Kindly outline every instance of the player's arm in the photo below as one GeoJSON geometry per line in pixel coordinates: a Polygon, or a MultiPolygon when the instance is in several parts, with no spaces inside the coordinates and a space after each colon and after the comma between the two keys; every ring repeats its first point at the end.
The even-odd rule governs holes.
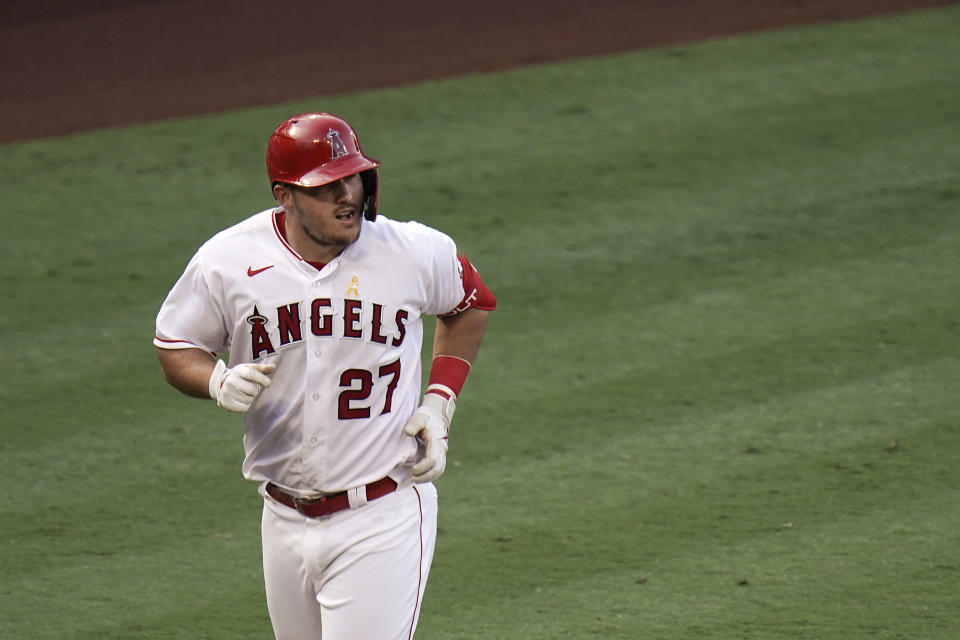
{"type": "Polygon", "coordinates": [[[459,259],[463,268],[464,299],[454,310],[438,317],[434,341],[434,347],[428,385],[421,404],[407,423],[405,429],[407,434],[421,439],[424,445],[424,455],[412,468],[413,482],[427,482],[438,478],[445,469],[449,429],[456,406],[456,401],[477,356],[485,332],[489,314],[496,306],[496,299],[483,283],[478,274],[464,256],[459,259]]]}
{"type": "Polygon", "coordinates": [[[270,376],[276,369],[275,365],[243,363],[229,369],[222,360],[214,358],[210,353],[197,348],[175,349],[166,349],[157,347],[157,353],[164,379],[175,388],[190,396],[198,398],[211,398],[217,401],[218,405],[232,412],[246,412],[262,390],[271,384],[270,376]]]}
{"type": "Polygon", "coordinates": [[[477,356],[486,328],[489,312],[481,309],[469,308],[455,315],[438,317],[434,341],[434,348],[428,386],[420,406],[406,424],[405,431],[408,435],[419,437],[423,441],[424,455],[412,468],[412,478],[414,482],[427,482],[438,478],[445,469],[449,429],[456,406],[456,400],[477,356]]]}
{"type": "Polygon", "coordinates": [[[489,314],[497,305],[496,298],[483,282],[478,272],[464,256],[458,256],[462,276],[463,298],[455,309],[438,317],[434,340],[433,357],[427,394],[434,393],[454,399],[459,394],[479,350],[485,331],[489,314]]]}
{"type": "Polygon", "coordinates": [[[210,398],[208,382],[215,367],[215,359],[211,354],[203,350],[195,348],[175,349],[156,348],[164,380],[172,386],[186,395],[198,398],[210,398]]]}
{"type": "Polygon", "coordinates": [[[444,356],[452,356],[463,360],[472,365],[476,358],[480,348],[488,320],[489,311],[475,308],[471,308],[454,316],[438,316],[434,340],[433,357],[444,356]]]}

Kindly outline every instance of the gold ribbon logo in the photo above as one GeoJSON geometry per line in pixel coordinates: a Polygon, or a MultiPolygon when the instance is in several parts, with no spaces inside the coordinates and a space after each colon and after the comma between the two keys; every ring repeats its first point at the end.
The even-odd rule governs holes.
{"type": "Polygon", "coordinates": [[[359,289],[359,280],[357,275],[354,275],[351,280],[350,284],[347,290],[346,295],[348,296],[352,294],[356,296],[360,296],[359,289]]]}

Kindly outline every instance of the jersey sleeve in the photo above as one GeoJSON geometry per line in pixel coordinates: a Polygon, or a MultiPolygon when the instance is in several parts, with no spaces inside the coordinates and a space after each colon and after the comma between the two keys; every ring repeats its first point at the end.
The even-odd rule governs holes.
{"type": "Polygon", "coordinates": [[[427,303],[422,312],[429,315],[439,315],[447,312],[454,308],[464,296],[463,287],[462,268],[457,256],[457,249],[453,240],[448,236],[438,231],[432,231],[429,235],[431,260],[428,266],[428,290],[427,303]]]}
{"type": "Polygon", "coordinates": [[[208,280],[204,272],[201,255],[199,251],[191,260],[184,272],[169,293],[157,316],[154,343],[157,347],[170,349],[199,348],[217,355],[227,350],[229,334],[221,311],[212,294],[208,280]]]}
{"type": "Polygon", "coordinates": [[[436,232],[433,241],[433,258],[430,275],[431,302],[423,313],[434,315],[452,316],[471,308],[493,310],[497,305],[496,299],[482,281],[477,271],[464,255],[457,255],[457,247],[451,238],[440,232],[436,232]]]}

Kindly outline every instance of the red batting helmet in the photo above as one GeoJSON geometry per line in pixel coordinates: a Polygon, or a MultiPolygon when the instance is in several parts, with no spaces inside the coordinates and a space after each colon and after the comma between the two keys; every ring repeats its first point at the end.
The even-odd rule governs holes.
{"type": "Polygon", "coordinates": [[[376,169],[381,163],[364,155],[355,132],[345,120],[328,113],[307,113],[292,117],[279,125],[270,138],[266,154],[267,173],[272,184],[283,183],[304,187],[317,187],[359,173],[363,182],[365,196],[363,216],[370,220],[375,219],[378,193],[378,175],[376,169]]]}

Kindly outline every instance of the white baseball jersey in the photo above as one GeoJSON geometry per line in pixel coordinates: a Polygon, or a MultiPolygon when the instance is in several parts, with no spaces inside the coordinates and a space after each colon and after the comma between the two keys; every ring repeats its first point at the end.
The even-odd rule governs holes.
{"type": "Polygon", "coordinates": [[[453,241],[446,235],[416,222],[396,222],[379,214],[374,222],[364,219],[359,239],[320,270],[302,259],[281,234],[282,208],[261,212],[211,238],[197,251],[164,303],[157,317],[155,345],[162,348],[200,348],[217,355],[229,350],[229,367],[246,362],[277,364],[271,386],[263,390],[243,418],[245,455],[242,474],[252,481],[269,481],[296,492],[334,492],[370,483],[411,464],[417,455],[417,440],[404,434],[403,426],[420,402],[422,316],[448,313],[463,300],[462,270],[453,241]]]}

